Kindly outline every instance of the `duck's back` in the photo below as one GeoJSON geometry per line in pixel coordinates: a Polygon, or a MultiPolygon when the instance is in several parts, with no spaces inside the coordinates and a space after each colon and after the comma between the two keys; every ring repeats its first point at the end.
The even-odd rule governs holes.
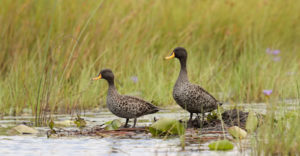
{"type": "Polygon", "coordinates": [[[184,82],[186,83],[175,84],[173,91],[173,96],[176,102],[184,109],[192,113],[202,113],[202,108],[204,112],[209,112],[217,108],[220,103],[210,94],[201,87],[197,85],[192,84],[188,82],[184,82]]]}

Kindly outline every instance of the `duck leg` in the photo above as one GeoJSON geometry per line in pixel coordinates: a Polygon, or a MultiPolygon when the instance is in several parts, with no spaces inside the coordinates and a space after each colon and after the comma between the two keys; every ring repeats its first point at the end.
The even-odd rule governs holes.
{"type": "Polygon", "coordinates": [[[193,113],[190,113],[190,117],[189,122],[191,122],[192,121],[193,113]]]}
{"type": "Polygon", "coordinates": [[[197,114],[196,118],[197,124],[201,129],[202,125],[201,124],[202,122],[200,118],[198,113],[195,114],[197,114]]]}
{"type": "Polygon", "coordinates": [[[124,126],[126,128],[129,121],[129,118],[126,118],[126,122],[124,126]]]}
{"type": "Polygon", "coordinates": [[[136,128],[135,127],[137,121],[137,118],[134,118],[134,124],[132,128],[136,128]]]}
{"type": "Polygon", "coordinates": [[[201,125],[202,128],[204,125],[204,118],[205,114],[203,110],[202,112],[202,116],[201,125]]]}
{"type": "Polygon", "coordinates": [[[200,127],[203,128],[204,116],[204,112],[203,103],[201,106],[202,119],[201,120],[200,127]]]}

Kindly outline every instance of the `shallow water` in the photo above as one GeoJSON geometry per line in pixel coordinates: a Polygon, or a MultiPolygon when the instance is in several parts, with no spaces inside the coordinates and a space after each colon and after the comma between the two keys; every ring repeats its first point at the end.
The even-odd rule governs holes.
{"type": "Polygon", "coordinates": [[[217,155],[227,155],[240,154],[236,149],[226,152],[213,152],[208,150],[207,146],[208,142],[202,145],[189,145],[184,152],[178,144],[180,139],[169,139],[165,140],[157,139],[126,139],[104,138],[102,139],[98,138],[84,137],[70,138],[48,139],[46,137],[24,136],[0,136],[0,143],[1,155],[26,155],[30,156],[35,155],[142,155],[198,155],[200,151],[202,154],[217,155]]]}
{"type": "MultiPolygon", "coordinates": [[[[123,138],[109,137],[105,138],[97,137],[88,137],[80,136],[72,137],[50,138],[48,139],[46,135],[47,127],[37,127],[40,133],[37,135],[9,135],[5,132],[11,127],[23,123],[30,124],[33,117],[31,116],[13,117],[7,116],[0,120],[0,155],[59,155],[142,155],[199,155],[199,153],[207,155],[250,155],[250,149],[243,150],[242,152],[238,149],[236,143],[234,149],[229,151],[223,152],[210,151],[208,145],[211,141],[202,143],[198,142],[187,142],[184,151],[180,145],[180,139],[178,138],[161,139],[153,138],[149,135],[133,138],[123,138]]],[[[165,111],[153,115],[149,115],[139,118],[137,126],[146,126],[151,124],[154,117],[158,118],[165,117],[180,119],[189,117],[188,113],[180,109],[173,111],[165,111]]],[[[104,124],[102,123],[118,118],[106,111],[96,113],[88,113],[82,116],[87,122],[89,127],[104,124]]],[[[262,113],[265,112],[265,104],[243,104],[243,107],[262,113]]],[[[58,115],[55,120],[69,120],[75,118],[68,115],[58,115]]],[[[218,136],[221,134],[210,134],[210,136],[218,136]]],[[[230,107],[229,105],[225,105],[225,107],[230,107]]],[[[124,122],[124,119],[120,119],[124,122]]]]}

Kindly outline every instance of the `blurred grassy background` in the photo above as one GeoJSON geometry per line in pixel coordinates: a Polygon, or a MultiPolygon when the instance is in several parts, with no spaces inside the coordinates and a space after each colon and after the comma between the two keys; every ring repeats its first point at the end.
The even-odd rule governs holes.
{"type": "Polygon", "coordinates": [[[15,115],[23,113],[24,109],[29,109],[35,114],[39,114],[43,110],[61,113],[68,113],[74,110],[80,111],[105,106],[105,97],[107,85],[103,79],[95,82],[89,81],[103,68],[110,68],[115,72],[119,93],[137,95],[160,106],[173,105],[172,90],[179,72],[179,64],[178,60],[164,61],[163,57],[170,54],[173,49],[178,46],[184,47],[189,51],[188,66],[189,77],[192,82],[199,84],[214,95],[221,101],[232,102],[255,102],[264,100],[263,89],[273,89],[272,96],[278,98],[295,98],[297,94],[296,84],[299,77],[300,41],[300,1],[294,0],[252,0],[248,1],[230,0],[189,0],[185,1],[177,0],[155,1],[141,0],[111,1],[79,0],[0,0],[0,105],[1,113],[15,115]],[[266,53],[266,48],[279,49],[280,53],[276,56],[266,53]]]}

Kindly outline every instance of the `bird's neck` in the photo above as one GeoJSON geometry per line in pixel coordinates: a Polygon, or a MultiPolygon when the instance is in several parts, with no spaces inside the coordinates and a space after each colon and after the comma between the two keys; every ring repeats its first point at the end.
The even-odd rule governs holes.
{"type": "Polygon", "coordinates": [[[180,58],[180,63],[181,67],[177,82],[188,82],[188,78],[186,64],[187,59],[185,58],[181,59],[180,58]]]}
{"type": "Polygon", "coordinates": [[[113,79],[111,80],[107,80],[109,86],[108,89],[108,95],[109,95],[112,94],[110,95],[118,94],[117,90],[114,84],[114,80],[113,79]]]}

